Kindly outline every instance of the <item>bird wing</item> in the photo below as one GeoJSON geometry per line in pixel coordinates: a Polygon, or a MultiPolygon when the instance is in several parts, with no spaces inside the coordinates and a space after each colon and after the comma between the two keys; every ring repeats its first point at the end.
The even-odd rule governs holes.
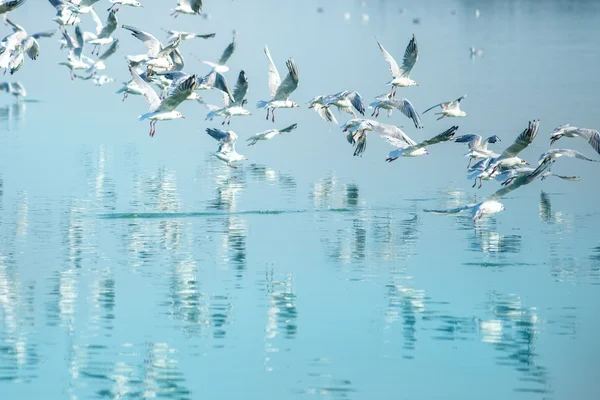
{"type": "Polygon", "coordinates": [[[158,53],[162,50],[162,45],[159,40],[152,35],[146,32],[142,31],[137,28],[127,25],[122,25],[122,28],[131,31],[133,36],[142,41],[147,48],[149,57],[156,57],[158,53]]]}
{"type": "Polygon", "coordinates": [[[297,123],[295,123],[283,129],[279,130],[280,133],[285,133],[290,132],[297,128],[297,123]]]}
{"type": "Polygon", "coordinates": [[[293,91],[298,87],[299,79],[297,68],[294,59],[290,58],[286,63],[288,70],[288,74],[281,84],[279,86],[272,100],[287,100],[293,91]]]}
{"type": "Polygon", "coordinates": [[[281,83],[281,79],[279,74],[270,54],[269,50],[266,45],[264,51],[268,59],[269,63],[269,70],[268,81],[270,92],[272,98],[276,95],[277,90],[281,83]]]}
{"type": "Polygon", "coordinates": [[[421,128],[423,127],[421,123],[420,117],[417,112],[416,110],[410,101],[404,98],[403,98],[399,107],[398,107],[401,112],[406,116],[412,120],[416,128],[421,128]]]}
{"type": "Polygon", "coordinates": [[[11,1],[7,1],[0,4],[0,14],[4,14],[17,8],[21,6],[27,0],[9,0],[11,1]]]}
{"type": "Polygon", "coordinates": [[[587,140],[590,145],[600,154],[600,134],[597,130],[585,128],[578,128],[575,132],[580,136],[587,140]]]}
{"type": "Polygon", "coordinates": [[[400,76],[408,78],[413,67],[418,59],[418,49],[416,41],[414,34],[406,49],[404,54],[402,66],[399,71],[400,76]]]}
{"type": "Polygon", "coordinates": [[[202,0],[190,0],[189,2],[192,9],[196,14],[199,14],[202,10],[203,4],[202,0]]]}
{"type": "Polygon", "coordinates": [[[99,56],[98,61],[104,61],[115,53],[118,48],[119,44],[119,40],[115,39],[112,43],[110,47],[101,55],[99,56]]]}
{"type": "Polygon", "coordinates": [[[233,131],[225,131],[217,129],[211,128],[207,128],[205,132],[218,141],[220,145],[219,147],[219,151],[225,152],[233,150],[238,137],[233,131]]]}
{"type": "Polygon", "coordinates": [[[98,37],[105,38],[109,38],[113,33],[116,29],[118,25],[118,21],[116,13],[116,11],[112,10],[111,10],[108,15],[106,23],[102,29],[98,33],[98,37]]]}
{"type": "Polygon", "coordinates": [[[428,140],[426,140],[416,145],[412,146],[413,148],[417,149],[436,144],[443,142],[452,140],[452,139],[456,132],[459,126],[452,126],[452,127],[443,132],[436,136],[428,140]]]}
{"type": "Polygon", "coordinates": [[[378,133],[381,137],[393,146],[397,148],[404,148],[410,146],[416,145],[416,142],[409,137],[397,126],[380,123],[376,121],[372,121],[371,124],[373,126],[373,130],[378,133]],[[403,142],[406,146],[402,145],[403,142]]]}
{"type": "Polygon", "coordinates": [[[31,35],[32,38],[38,39],[44,37],[51,37],[55,34],[56,30],[48,30],[46,31],[38,32],[31,35]]]}
{"type": "Polygon", "coordinates": [[[246,74],[242,69],[239,74],[233,93],[234,100],[234,104],[240,106],[246,95],[248,91],[248,80],[246,74]]]}
{"type": "Polygon", "coordinates": [[[424,114],[429,111],[439,106],[440,107],[444,108],[443,105],[445,104],[449,104],[447,103],[439,103],[431,107],[424,111],[423,110],[423,114],[424,114]]]}
{"type": "Polygon", "coordinates": [[[144,80],[137,74],[131,65],[129,65],[129,70],[132,76],[134,81],[150,106],[150,111],[153,112],[158,109],[161,105],[161,101],[159,97],[153,88],[144,80]]]}
{"type": "Polygon", "coordinates": [[[176,48],[171,52],[169,56],[173,64],[173,71],[180,71],[183,69],[184,65],[184,60],[182,55],[178,48],[176,48]]]}
{"type": "Polygon", "coordinates": [[[335,117],[331,111],[328,106],[324,106],[320,104],[316,104],[313,106],[315,110],[321,118],[327,121],[332,122],[337,125],[338,123],[335,117]]]}
{"type": "Polygon", "coordinates": [[[156,111],[158,112],[175,110],[180,104],[188,98],[198,85],[198,75],[192,75],[186,79],[181,83],[163,100],[159,106],[156,111]]]}
{"type": "Polygon", "coordinates": [[[401,72],[399,67],[397,63],[393,57],[389,54],[381,44],[378,40],[377,42],[379,47],[382,53],[385,60],[386,61],[390,64],[390,69],[393,77],[397,77],[400,73],[401,72]]]}
{"type": "Polygon", "coordinates": [[[93,8],[91,8],[90,11],[90,13],[94,22],[96,25],[96,35],[98,35],[99,36],[104,27],[102,22],[93,8]]]}
{"type": "Polygon", "coordinates": [[[539,165],[536,169],[529,173],[522,175],[514,180],[512,183],[497,191],[485,200],[497,200],[509,193],[520,187],[530,183],[539,178],[547,171],[555,160],[546,159],[543,163],[539,165]]]}
{"type": "Polygon", "coordinates": [[[350,101],[356,110],[363,115],[365,114],[365,107],[363,103],[362,98],[358,92],[354,91],[347,93],[347,97],[350,101]]]}
{"type": "Polygon", "coordinates": [[[35,38],[31,36],[29,37],[28,37],[24,43],[23,48],[25,52],[26,52],[30,59],[35,60],[36,60],[40,53],[40,48],[39,44],[35,38]]]}
{"type": "Polygon", "coordinates": [[[75,47],[71,51],[71,52],[68,57],[70,59],[74,58],[80,60],[81,60],[82,53],[84,45],[84,41],[82,32],[79,25],[77,25],[75,29],[75,42],[76,40],[75,47]]]}
{"type": "Polygon", "coordinates": [[[530,144],[532,143],[538,132],[539,126],[539,121],[530,121],[528,126],[517,138],[514,143],[510,146],[501,154],[500,159],[514,157],[524,149],[530,144]]]}
{"type": "Polygon", "coordinates": [[[100,0],[80,0],[79,5],[81,7],[87,7],[91,6],[99,1],[100,0]]]}
{"type": "Polygon", "coordinates": [[[219,60],[218,61],[218,65],[225,65],[230,57],[231,57],[236,47],[236,35],[234,30],[234,32],[232,42],[226,47],[219,60]]]}
{"type": "Polygon", "coordinates": [[[14,32],[22,31],[25,32],[25,29],[21,26],[15,23],[7,17],[4,18],[5,23],[11,25],[14,32]]]}
{"type": "Polygon", "coordinates": [[[478,149],[479,148],[481,144],[482,138],[480,135],[472,134],[466,134],[468,135],[463,135],[456,138],[454,142],[461,143],[467,143],[470,150],[478,149]]]}
{"type": "Polygon", "coordinates": [[[464,95],[459,98],[451,102],[447,105],[446,109],[458,109],[461,101],[467,96],[465,95],[464,95]]]}
{"type": "Polygon", "coordinates": [[[1,82],[0,85],[0,91],[2,91],[9,92],[10,88],[10,84],[7,82],[1,82]]]}
{"type": "Polygon", "coordinates": [[[539,159],[539,162],[541,162],[553,154],[560,154],[560,155],[592,162],[599,162],[599,161],[592,159],[577,151],[572,149],[550,149],[550,150],[542,154],[539,159]]]}
{"type": "Polygon", "coordinates": [[[436,209],[425,209],[422,211],[426,212],[429,212],[437,214],[456,214],[469,209],[473,208],[477,204],[471,204],[467,205],[451,209],[442,210],[436,209]]]}

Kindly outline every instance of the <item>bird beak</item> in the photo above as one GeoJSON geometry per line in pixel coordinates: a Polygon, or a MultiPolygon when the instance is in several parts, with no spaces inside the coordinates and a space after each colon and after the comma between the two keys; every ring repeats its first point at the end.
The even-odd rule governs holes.
{"type": "Polygon", "coordinates": [[[416,82],[416,86],[419,86],[418,82],[417,84],[416,82]]]}
{"type": "Polygon", "coordinates": [[[185,119],[185,116],[182,115],[182,118],[185,119]]]}

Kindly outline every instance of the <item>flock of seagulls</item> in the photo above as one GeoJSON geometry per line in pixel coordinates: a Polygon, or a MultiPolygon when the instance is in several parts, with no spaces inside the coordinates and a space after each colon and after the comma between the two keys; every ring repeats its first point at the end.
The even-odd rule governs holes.
{"type": "MultiPolygon", "coordinates": [[[[125,100],[130,95],[143,96],[149,105],[148,111],[137,118],[150,121],[150,137],[155,136],[157,122],[186,118],[176,108],[185,101],[196,101],[207,109],[206,121],[223,118],[221,125],[231,125],[233,117],[251,116],[247,98],[249,79],[243,70],[238,72],[234,90],[230,89],[226,76],[229,71],[227,63],[236,50],[236,34],[216,62],[202,61],[211,69],[207,75],[184,73],[186,63],[179,47],[187,40],[215,38],[215,33],[205,34],[168,30],[166,41],[161,41],[151,33],[130,25],[119,23],[118,12],[122,7],[143,8],[142,2],[133,0],[48,0],[57,13],[52,21],[59,25],[61,49],[69,50],[66,60],[58,63],[68,68],[72,79],[90,80],[99,87],[115,80],[99,73],[107,69],[105,62],[118,50],[120,40],[114,36],[121,32],[128,32],[144,46],[144,52],[126,57],[131,78],[117,91],[125,100]],[[205,104],[198,92],[204,90],[218,90],[224,101],[221,106],[205,104]],[[91,18],[96,27],[95,32],[83,32],[80,25],[82,19],[91,18]],[[94,8],[104,4],[109,5],[104,22],[94,8]]],[[[339,125],[332,108],[342,115],[348,114],[352,117],[340,126],[347,140],[354,148],[354,156],[362,156],[366,149],[368,135],[376,134],[394,147],[384,160],[390,163],[400,158],[428,155],[430,146],[452,141],[468,145],[467,178],[482,187],[484,180],[497,180],[502,187],[482,202],[450,210],[426,210],[439,213],[456,213],[470,210],[474,221],[506,209],[498,200],[509,192],[534,181],[552,176],[568,180],[578,180],[578,177],[567,177],[552,173],[551,168],[559,157],[570,157],[589,162],[598,162],[572,149],[550,149],[541,155],[536,166],[531,166],[518,155],[533,142],[539,132],[539,121],[530,121],[528,125],[505,150],[498,154],[488,147],[501,141],[498,136],[487,137],[471,134],[454,137],[459,127],[455,125],[428,140],[414,141],[399,127],[363,117],[367,111],[362,97],[357,91],[346,90],[333,94],[318,95],[307,103],[323,120],[339,125]]],[[[371,118],[378,118],[382,109],[389,115],[396,109],[412,121],[416,129],[423,128],[420,114],[407,98],[396,98],[398,88],[420,86],[410,76],[419,59],[419,50],[416,38],[413,34],[406,47],[401,64],[376,40],[384,60],[388,64],[392,77],[385,85],[391,86],[390,92],[376,97],[367,107],[372,110],[371,118]]],[[[8,17],[9,13],[24,4],[27,0],[0,0],[0,14],[13,31],[0,42],[0,69],[15,74],[24,64],[25,56],[34,61],[40,56],[40,39],[52,37],[57,30],[48,30],[29,35],[26,30],[8,17]]],[[[287,72],[283,80],[266,45],[264,51],[267,61],[270,99],[256,102],[257,109],[266,109],[266,119],[275,123],[275,110],[299,108],[299,104],[291,99],[300,82],[299,69],[293,56],[285,61],[287,72]]],[[[235,150],[238,135],[234,131],[207,128],[205,132],[219,143],[215,156],[229,167],[237,168],[235,164],[248,159],[235,150]]],[[[597,130],[561,125],[551,133],[551,144],[564,137],[585,139],[600,155],[600,135],[597,130]]],[[[453,101],[441,102],[423,111],[424,114],[439,107],[438,119],[467,117],[467,113],[460,108],[466,94],[453,101]]],[[[203,0],[173,0],[172,17],[182,15],[203,16],[203,0]]],[[[297,123],[282,129],[271,129],[252,135],[246,139],[249,146],[295,130],[297,123]]],[[[26,90],[20,82],[0,84],[0,89],[20,99],[26,97],[26,90]]],[[[471,56],[480,56],[483,50],[471,48],[471,56]]]]}

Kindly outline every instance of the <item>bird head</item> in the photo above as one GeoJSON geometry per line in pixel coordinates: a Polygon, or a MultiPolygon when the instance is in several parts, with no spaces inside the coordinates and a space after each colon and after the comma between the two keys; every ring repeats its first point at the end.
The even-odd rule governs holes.
{"type": "Polygon", "coordinates": [[[521,164],[530,165],[526,160],[522,159],[521,162],[521,164]]]}
{"type": "Polygon", "coordinates": [[[300,105],[294,102],[292,102],[292,108],[299,108],[300,106],[300,105]]]}
{"type": "Polygon", "coordinates": [[[489,144],[490,143],[495,143],[501,141],[501,139],[496,135],[493,136],[488,139],[489,144]]]}
{"type": "Polygon", "coordinates": [[[185,116],[179,112],[176,111],[175,113],[175,117],[181,119],[185,119],[185,116]]]}
{"type": "Polygon", "coordinates": [[[133,4],[134,7],[143,7],[143,6],[140,2],[136,1],[134,1],[133,4]]]}

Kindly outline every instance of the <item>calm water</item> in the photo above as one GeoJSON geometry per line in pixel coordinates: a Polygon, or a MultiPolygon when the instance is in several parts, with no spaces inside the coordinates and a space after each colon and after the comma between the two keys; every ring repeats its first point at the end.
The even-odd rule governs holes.
{"type": "MultiPolygon", "coordinates": [[[[553,171],[582,177],[581,182],[537,181],[502,200],[508,210],[475,226],[468,217],[425,214],[422,209],[453,207],[490,195],[498,186],[490,181],[477,191],[466,178],[465,148],[451,143],[430,148],[430,156],[384,163],[389,146],[373,136],[364,157],[358,158],[335,125],[326,123],[304,105],[313,95],[356,89],[368,100],[388,90],[389,73],[375,42],[375,36],[399,60],[412,33],[417,37],[421,55],[412,75],[422,86],[398,90],[420,109],[468,93],[463,105],[468,118],[438,122],[428,113],[418,133],[401,114],[379,119],[400,125],[416,140],[435,135],[455,122],[462,133],[499,134],[504,149],[532,118],[541,118],[540,134],[524,157],[533,162],[548,147],[550,130],[561,124],[600,128],[596,107],[600,84],[599,3],[582,1],[467,1],[398,3],[394,1],[205,1],[212,19],[167,16],[175,1],[145,0],[145,9],[121,9],[119,20],[164,37],[161,28],[218,33],[213,41],[188,41],[182,45],[188,72],[209,72],[197,59],[216,60],[237,28],[238,48],[229,62],[231,84],[242,67],[250,78],[249,104],[267,97],[267,63],[261,48],[267,43],[281,72],[289,55],[297,60],[301,82],[293,96],[304,108],[277,112],[276,128],[298,121],[298,131],[239,151],[251,159],[235,171],[226,167],[213,156],[217,144],[204,133],[206,110],[191,102],[180,107],[188,119],[158,124],[157,136],[150,140],[147,125],[134,119],[147,108],[140,96],[121,101],[117,83],[98,88],[87,82],[70,80],[55,38],[41,41],[42,53],[37,61],[28,60],[16,75],[36,102],[16,104],[5,94],[0,107],[0,391],[2,399],[170,398],[174,399],[293,398],[352,399],[596,399],[600,394],[599,344],[600,256],[597,165],[560,159],[553,171]],[[469,58],[469,46],[485,49],[483,57],[469,58]]],[[[10,16],[30,32],[53,28],[51,5],[30,1],[10,16]]],[[[108,63],[108,74],[120,81],[129,79],[123,56],[143,52],[143,45],[120,29],[121,50],[108,63]]],[[[253,117],[234,119],[231,127],[242,138],[274,126],[252,106],[253,117]]],[[[562,145],[595,156],[585,141],[564,139],[562,145]]],[[[219,104],[219,94],[202,93],[206,101],[219,104]]]]}

